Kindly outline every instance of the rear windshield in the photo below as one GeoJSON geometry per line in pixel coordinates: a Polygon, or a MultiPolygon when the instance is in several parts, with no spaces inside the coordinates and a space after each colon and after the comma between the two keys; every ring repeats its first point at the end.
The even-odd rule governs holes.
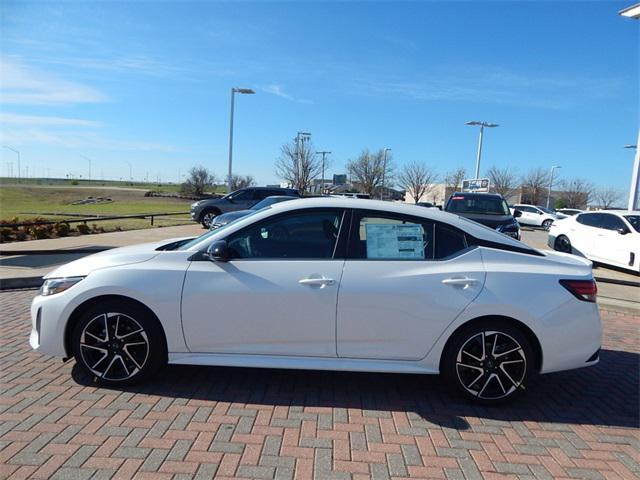
{"type": "Polygon", "coordinates": [[[467,195],[455,195],[450,198],[446,208],[446,212],[458,213],[494,215],[511,215],[508,206],[504,199],[497,197],[491,196],[475,195],[471,196],[467,195]]]}

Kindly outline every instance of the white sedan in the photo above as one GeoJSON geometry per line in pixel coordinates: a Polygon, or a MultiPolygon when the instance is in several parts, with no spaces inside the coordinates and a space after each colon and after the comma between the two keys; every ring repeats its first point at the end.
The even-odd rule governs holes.
{"type": "Polygon", "coordinates": [[[490,228],[439,210],[386,202],[323,197],[275,204],[194,239],[175,240],[116,249],[79,259],[50,273],[32,305],[31,347],[44,354],[75,358],[78,365],[99,383],[117,387],[147,378],[166,363],[206,365],[440,374],[464,396],[488,404],[507,400],[522,392],[535,374],[585,367],[597,363],[601,341],[601,328],[590,262],[572,255],[537,251],[490,228]]]}
{"type": "Polygon", "coordinates": [[[548,245],[558,251],[577,254],[597,262],[614,266],[640,273],[640,211],[607,210],[609,211],[586,212],[552,223],[548,238],[548,245]]]}

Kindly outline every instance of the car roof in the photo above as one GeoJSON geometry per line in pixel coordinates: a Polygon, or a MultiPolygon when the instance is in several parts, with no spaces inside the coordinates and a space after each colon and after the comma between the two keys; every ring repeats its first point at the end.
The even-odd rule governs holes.
{"type": "Polygon", "coordinates": [[[640,210],[623,210],[620,209],[616,210],[604,210],[588,211],[582,212],[587,214],[602,213],[609,213],[617,215],[640,215],[640,210]]]}

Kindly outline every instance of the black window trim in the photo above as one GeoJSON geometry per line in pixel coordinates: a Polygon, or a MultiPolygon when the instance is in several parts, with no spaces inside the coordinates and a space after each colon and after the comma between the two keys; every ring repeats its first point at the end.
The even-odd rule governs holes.
{"type": "Polygon", "coordinates": [[[351,219],[347,216],[350,214],[349,209],[338,207],[310,207],[308,208],[292,210],[272,215],[259,221],[246,226],[239,230],[229,233],[219,240],[227,241],[229,237],[241,234],[247,230],[254,227],[259,227],[263,224],[287,216],[317,212],[335,212],[339,214],[340,222],[340,226],[336,242],[332,256],[327,258],[290,257],[284,258],[280,257],[262,258],[231,258],[228,262],[257,261],[329,261],[345,259],[346,241],[343,237],[347,235],[345,231],[345,223],[351,219]]]}

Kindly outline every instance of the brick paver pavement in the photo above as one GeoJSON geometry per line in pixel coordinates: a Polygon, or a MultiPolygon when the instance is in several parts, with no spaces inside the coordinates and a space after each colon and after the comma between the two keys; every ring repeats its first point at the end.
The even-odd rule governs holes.
{"type": "Polygon", "coordinates": [[[534,382],[527,395],[514,404],[497,408],[483,408],[464,403],[448,393],[436,376],[396,375],[169,366],[160,377],[147,384],[122,391],[94,387],[73,368],[75,363],[44,357],[31,351],[26,342],[29,330],[28,305],[35,291],[1,292],[0,353],[1,385],[0,412],[0,476],[12,478],[97,479],[118,479],[257,478],[379,479],[394,478],[568,478],[601,479],[638,478],[640,474],[639,397],[639,318],[604,311],[605,341],[600,364],[596,367],[544,376],[534,382]]]}

